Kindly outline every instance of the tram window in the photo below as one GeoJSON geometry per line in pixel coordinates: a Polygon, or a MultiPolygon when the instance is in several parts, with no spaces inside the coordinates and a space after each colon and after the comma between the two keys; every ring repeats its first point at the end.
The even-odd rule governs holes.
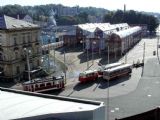
{"type": "Polygon", "coordinates": [[[51,83],[48,83],[45,85],[50,86],[51,86],[51,83]]]}
{"type": "Polygon", "coordinates": [[[38,85],[36,83],[35,88],[38,88],[38,85]]]}
{"type": "Polygon", "coordinates": [[[44,84],[40,84],[40,87],[45,87],[45,85],[44,84]]]}

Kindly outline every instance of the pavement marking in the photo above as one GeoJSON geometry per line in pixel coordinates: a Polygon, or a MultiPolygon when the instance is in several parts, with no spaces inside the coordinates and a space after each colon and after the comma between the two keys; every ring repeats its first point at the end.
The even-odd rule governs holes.
{"type": "Polygon", "coordinates": [[[113,113],[116,111],[114,110],[109,111],[113,113]]]}
{"type": "Polygon", "coordinates": [[[119,108],[115,108],[116,111],[119,111],[119,108]]]}
{"type": "Polygon", "coordinates": [[[149,94],[150,95],[146,95],[149,97],[153,96],[149,94]]]}

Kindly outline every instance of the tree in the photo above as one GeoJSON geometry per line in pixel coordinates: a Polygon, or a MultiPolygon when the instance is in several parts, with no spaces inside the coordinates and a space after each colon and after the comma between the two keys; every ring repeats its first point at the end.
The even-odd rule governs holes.
{"type": "Polygon", "coordinates": [[[158,21],[158,19],[152,15],[143,14],[140,12],[138,12],[131,10],[124,13],[123,11],[119,10],[115,11],[117,12],[111,12],[107,13],[104,17],[104,22],[116,23],[120,23],[125,22],[129,24],[146,24],[148,26],[148,30],[151,32],[155,31],[159,24],[158,21]]]}
{"type": "Polygon", "coordinates": [[[77,15],[79,16],[75,16],[77,20],[78,23],[80,24],[84,23],[88,23],[89,22],[88,15],[86,12],[81,12],[81,13],[77,15]]]}
{"type": "Polygon", "coordinates": [[[61,16],[63,17],[58,17],[57,20],[57,24],[60,25],[73,25],[77,24],[77,20],[72,16],[61,16]]]}

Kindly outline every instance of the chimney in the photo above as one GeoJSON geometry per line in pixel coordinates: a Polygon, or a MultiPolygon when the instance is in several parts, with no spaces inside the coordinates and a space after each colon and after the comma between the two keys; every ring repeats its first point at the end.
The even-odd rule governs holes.
{"type": "Polygon", "coordinates": [[[19,13],[17,16],[17,19],[21,19],[19,17],[19,13]]]}
{"type": "Polygon", "coordinates": [[[126,11],[126,5],[124,3],[124,14],[126,11]]]}

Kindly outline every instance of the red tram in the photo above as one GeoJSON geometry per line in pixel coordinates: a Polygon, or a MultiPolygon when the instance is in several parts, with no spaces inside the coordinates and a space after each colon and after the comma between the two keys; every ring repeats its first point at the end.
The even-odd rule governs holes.
{"type": "Polygon", "coordinates": [[[61,77],[54,77],[46,78],[42,79],[40,78],[25,82],[22,84],[23,88],[24,91],[37,92],[43,92],[52,90],[57,89],[63,89],[64,87],[64,80],[63,76],[59,76],[61,77]]]}
{"type": "Polygon", "coordinates": [[[97,79],[98,77],[98,71],[96,70],[89,70],[85,71],[79,74],[79,81],[82,83],[84,83],[88,81],[93,81],[97,79]]]}

